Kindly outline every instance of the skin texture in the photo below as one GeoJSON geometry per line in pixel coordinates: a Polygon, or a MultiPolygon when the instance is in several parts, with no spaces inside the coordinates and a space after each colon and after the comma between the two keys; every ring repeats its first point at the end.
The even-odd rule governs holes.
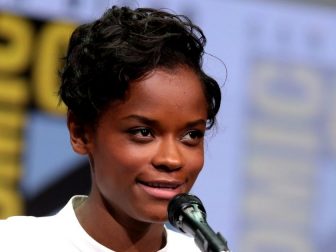
{"type": "Polygon", "coordinates": [[[130,84],[125,100],[112,102],[102,114],[95,129],[78,126],[71,113],[68,114],[68,124],[73,148],[77,153],[89,156],[92,171],[92,190],[87,201],[75,210],[80,223],[89,234],[100,243],[114,250],[121,251],[156,251],[165,245],[163,222],[167,220],[167,206],[169,201],[175,194],[188,192],[191,188],[203,166],[204,160],[204,149],[203,136],[206,128],[207,112],[207,105],[199,78],[193,71],[183,65],[172,69],[156,69],[145,78],[130,84]]]}

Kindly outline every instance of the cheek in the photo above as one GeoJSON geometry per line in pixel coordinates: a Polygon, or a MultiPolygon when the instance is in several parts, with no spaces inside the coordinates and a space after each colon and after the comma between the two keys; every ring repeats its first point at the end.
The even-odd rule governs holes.
{"type": "Polygon", "coordinates": [[[197,178],[199,174],[203,168],[204,162],[204,153],[201,149],[196,155],[194,152],[194,155],[190,155],[190,157],[193,157],[190,162],[189,168],[188,171],[190,180],[192,183],[193,184],[197,178]]]}
{"type": "Polygon", "coordinates": [[[120,194],[127,191],[134,185],[134,182],[139,172],[144,165],[145,161],[139,154],[135,154],[128,149],[121,146],[109,146],[103,150],[100,150],[94,153],[94,161],[95,163],[93,179],[95,180],[95,183],[99,190],[105,197],[113,202],[115,198],[120,201],[120,194]]]}
{"type": "Polygon", "coordinates": [[[99,172],[98,170],[100,170],[101,175],[108,177],[112,174],[119,175],[131,174],[140,170],[148,164],[150,158],[149,151],[145,149],[140,149],[128,144],[114,144],[109,146],[106,144],[106,148],[97,150],[94,154],[95,164],[95,169],[99,172]]]}

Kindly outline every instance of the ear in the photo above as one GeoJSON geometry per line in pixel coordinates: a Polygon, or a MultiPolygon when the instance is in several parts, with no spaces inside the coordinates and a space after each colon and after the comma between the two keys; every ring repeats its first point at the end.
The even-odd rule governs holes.
{"type": "Polygon", "coordinates": [[[73,150],[77,153],[82,155],[89,154],[90,150],[89,146],[90,146],[88,127],[86,127],[83,125],[78,123],[78,122],[75,118],[75,117],[71,111],[69,111],[67,115],[67,124],[69,131],[70,135],[70,139],[73,150]]]}

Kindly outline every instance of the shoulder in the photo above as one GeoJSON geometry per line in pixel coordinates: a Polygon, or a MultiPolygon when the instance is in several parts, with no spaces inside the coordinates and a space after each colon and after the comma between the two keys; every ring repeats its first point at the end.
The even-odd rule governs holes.
{"type": "Polygon", "coordinates": [[[54,217],[44,217],[22,216],[14,216],[4,220],[0,220],[0,234],[3,235],[2,231],[3,233],[5,230],[8,236],[12,233],[14,233],[19,234],[25,232],[36,232],[40,230],[44,227],[48,227],[51,222],[53,222],[54,217]]]}
{"type": "Polygon", "coordinates": [[[54,222],[53,217],[40,217],[42,218],[23,216],[18,216],[14,217],[11,217],[5,220],[0,220],[0,236],[1,242],[0,247],[0,251],[26,251],[36,246],[37,243],[43,245],[43,243],[48,241],[49,237],[54,236],[55,232],[52,228],[54,222]]]}
{"type": "Polygon", "coordinates": [[[19,237],[33,236],[38,235],[42,236],[49,235],[55,231],[54,227],[55,228],[58,222],[56,216],[44,217],[22,216],[14,216],[4,220],[0,220],[0,233],[1,237],[8,237],[12,236],[19,237]]]}
{"type": "Polygon", "coordinates": [[[166,248],[168,249],[163,251],[185,251],[196,252],[200,252],[200,251],[195,242],[193,238],[184,234],[177,232],[174,231],[167,228],[166,227],[167,235],[167,245],[166,248]]]}
{"type": "Polygon", "coordinates": [[[22,216],[16,216],[10,217],[4,220],[0,220],[0,251],[47,251],[62,251],[58,249],[64,245],[66,227],[69,225],[69,217],[67,217],[68,212],[72,213],[70,208],[70,210],[64,208],[59,212],[63,212],[63,214],[57,213],[56,215],[44,217],[22,216]]]}

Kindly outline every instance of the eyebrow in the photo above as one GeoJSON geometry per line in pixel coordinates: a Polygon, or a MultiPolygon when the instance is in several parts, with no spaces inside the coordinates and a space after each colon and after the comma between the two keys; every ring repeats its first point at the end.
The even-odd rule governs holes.
{"type": "Polygon", "coordinates": [[[136,115],[131,115],[127,116],[121,119],[126,120],[127,120],[131,119],[136,120],[145,124],[152,125],[157,125],[159,124],[157,120],[150,119],[144,116],[136,115]]]}
{"type": "MultiPolygon", "coordinates": [[[[156,120],[148,118],[144,116],[138,115],[131,115],[124,117],[123,120],[133,119],[148,125],[155,126],[159,125],[160,123],[156,120]]],[[[187,123],[186,125],[187,129],[189,127],[193,127],[199,125],[206,126],[206,120],[202,119],[197,119],[199,120],[192,121],[187,123]]]]}

